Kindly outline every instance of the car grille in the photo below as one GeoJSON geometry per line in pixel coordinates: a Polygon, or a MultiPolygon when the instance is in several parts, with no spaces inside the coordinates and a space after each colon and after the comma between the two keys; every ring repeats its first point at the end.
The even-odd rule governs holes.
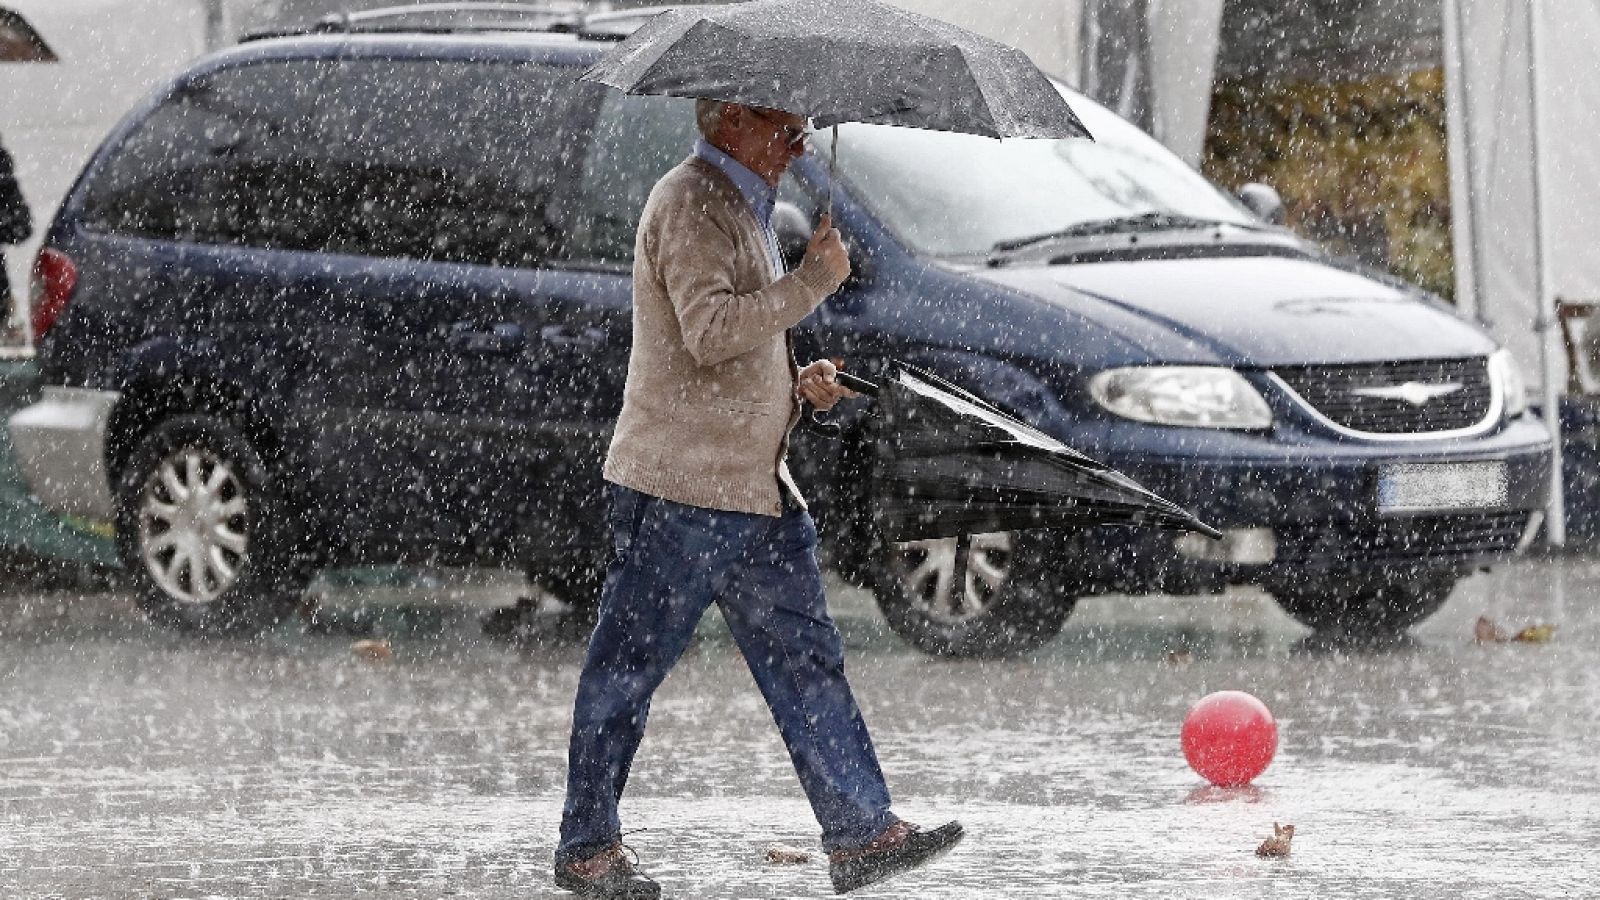
{"type": "Polygon", "coordinates": [[[1352,528],[1330,527],[1326,524],[1300,525],[1279,529],[1277,563],[1282,566],[1311,569],[1344,569],[1354,565],[1465,561],[1509,555],[1516,549],[1531,515],[1525,510],[1489,513],[1401,517],[1358,524],[1352,528]]]}
{"type": "Polygon", "coordinates": [[[1483,422],[1491,411],[1493,398],[1487,359],[1481,357],[1467,359],[1412,361],[1375,364],[1306,366],[1275,369],[1275,374],[1320,415],[1342,427],[1363,433],[1387,435],[1421,434],[1470,428],[1483,422]],[[1458,384],[1458,389],[1428,397],[1428,387],[1446,387],[1458,384]],[[1372,396],[1372,390],[1393,392],[1390,396],[1372,396]]]}

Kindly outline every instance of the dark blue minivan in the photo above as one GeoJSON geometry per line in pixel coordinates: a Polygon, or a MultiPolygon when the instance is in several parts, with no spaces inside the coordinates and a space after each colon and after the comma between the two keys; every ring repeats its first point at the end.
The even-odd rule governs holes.
{"type": "MultiPolygon", "coordinates": [[[[176,626],[218,633],[251,632],[278,619],[320,567],[399,562],[519,567],[574,604],[592,600],[604,553],[600,466],[626,374],[633,233],[648,190],[692,146],[693,114],[686,101],[625,96],[574,80],[607,46],[598,20],[539,31],[378,28],[257,40],[203,61],[132,113],[94,156],[53,222],[35,268],[33,318],[44,378],[42,399],[10,420],[20,460],[38,496],[63,512],[115,523],[119,550],[151,616],[176,626]]],[[[1199,592],[1259,584],[1304,624],[1360,634],[1397,633],[1439,608],[1464,573],[1517,551],[1535,532],[1547,494],[1551,442],[1542,423],[1528,415],[1516,365],[1485,333],[1416,288],[1327,255],[1224,194],[1143,133],[1081,97],[1070,95],[1097,141],[1011,141],[859,124],[840,128],[836,219],[851,245],[857,274],[797,331],[799,358],[839,357],[868,377],[898,358],[941,374],[1191,508],[1226,531],[1222,542],[1136,529],[975,534],[960,568],[954,540],[891,544],[877,538],[865,513],[871,426],[863,402],[842,407],[843,438],[798,431],[791,460],[821,524],[829,565],[874,591],[891,626],[921,649],[953,655],[1018,652],[1054,636],[1079,596],[1109,592],[1199,592]]],[[[775,217],[787,253],[798,252],[831,188],[821,145],[794,167],[775,217]]]]}

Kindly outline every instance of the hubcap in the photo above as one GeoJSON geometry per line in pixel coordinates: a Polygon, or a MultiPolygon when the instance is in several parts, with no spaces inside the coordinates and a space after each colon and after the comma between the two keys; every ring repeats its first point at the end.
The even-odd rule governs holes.
{"type": "Polygon", "coordinates": [[[151,577],[168,596],[183,603],[202,604],[215,600],[236,582],[248,560],[249,508],[241,481],[228,461],[202,448],[184,447],[165,457],[145,482],[139,520],[142,561],[151,577]]]}
{"type": "Polygon", "coordinates": [[[955,589],[957,538],[947,538],[893,544],[896,568],[904,584],[912,606],[935,622],[950,625],[961,624],[980,617],[990,610],[1008,582],[1011,574],[1011,536],[1007,531],[972,535],[968,547],[964,582],[959,591],[955,589]]]}

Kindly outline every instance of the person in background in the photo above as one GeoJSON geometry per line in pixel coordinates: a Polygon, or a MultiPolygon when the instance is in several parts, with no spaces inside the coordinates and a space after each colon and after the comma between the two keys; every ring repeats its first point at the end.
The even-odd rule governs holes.
{"type": "Polygon", "coordinates": [[[15,309],[5,257],[5,248],[26,241],[32,234],[32,218],[15,175],[13,159],[0,140],[0,300],[4,301],[5,318],[3,323],[5,336],[8,340],[15,331],[14,319],[15,309]]]}

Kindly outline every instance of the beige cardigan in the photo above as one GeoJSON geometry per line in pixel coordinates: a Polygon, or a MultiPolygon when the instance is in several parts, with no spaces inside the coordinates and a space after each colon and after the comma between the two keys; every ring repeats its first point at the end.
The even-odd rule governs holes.
{"type": "Polygon", "coordinates": [[[692,157],[660,179],[646,203],[637,235],[633,277],[633,334],[624,401],[603,470],[606,481],[692,506],[775,516],[782,514],[780,480],[794,489],[785,460],[788,433],[801,416],[795,393],[797,370],[786,334],[840,285],[821,263],[810,261],[775,281],[763,234],[752,210],[732,182],[711,163],[692,157]]]}

